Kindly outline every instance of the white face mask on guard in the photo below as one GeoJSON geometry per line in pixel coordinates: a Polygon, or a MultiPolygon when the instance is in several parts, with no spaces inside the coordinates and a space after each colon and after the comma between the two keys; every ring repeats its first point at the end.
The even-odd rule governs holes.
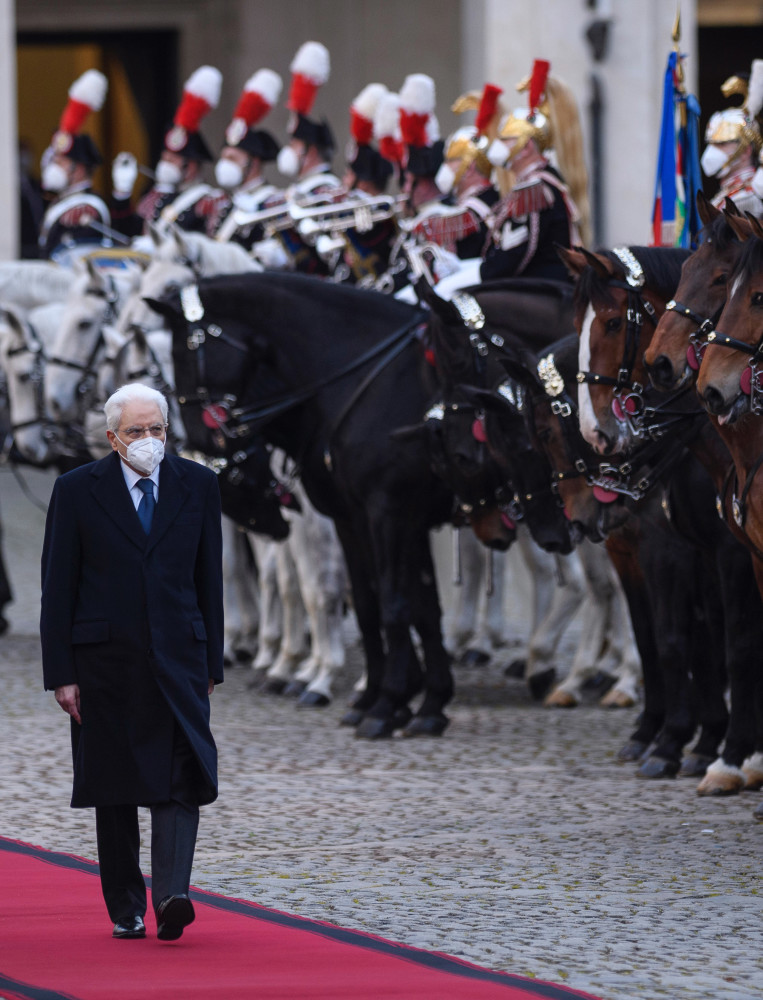
{"type": "Polygon", "coordinates": [[[711,144],[707,146],[702,155],[700,163],[703,173],[708,177],[713,177],[719,174],[719,173],[731,157],[716,145],[711,144]]]}
{"type": "Polygon", "coordinates": [[[157,184],[173,187],[179,184],[182,179],[182,171],[176,164],[160,159],[157,165],[155,173],[155,180],[157,184]]]}
{"type": "Polygon", "coordinates": [[[455,173],[448,163],[443,162],[439,168],[434,179],[435,184],[439,190],[444,195],[448,195],[452,192],[455,182],[455,173]]]}
{"type": "Polygon", "coordinates": [[[67,188],[69,181],[69,175],[65,168],[59,164],[54,162],[49,162],[43,169],[41,177],[41,185],[44,190],[53,193],[59,193],[67,188]]]}
{"type": "Polygon", "coordinates": [[[486,153],[487,158],[492,165],[498,167],[504,167],[509,159],[509,149],[506,143],[501,140],[496,138],[491,143],[486,153]]]}
{"type": "Polygon", "coordinates": [[[281,148],[278,154],[276,164],[280,173],[289,178],[297,177],[301,166],[300,158],[294,149],[290,146],[286,145],[281,148]]]}
{"type": "Polygon", "coordinates": [[[224,158],[217,161],[215,168],[215,176],[217,184],[223,188],[231,189],[239,187],[242,183],[244,178],[244,173],[242,167],[238,164],[229,159],[224,158]]]}
{"type": "Polygon", "coordinates": [[[157,438],[151,437],[143,437],[126,445],[115,433],[116,440],[126,447],[125,459],[133,468],[145,475],[151,475],[163,460],[165,452],[164,442],[157,438]]]}

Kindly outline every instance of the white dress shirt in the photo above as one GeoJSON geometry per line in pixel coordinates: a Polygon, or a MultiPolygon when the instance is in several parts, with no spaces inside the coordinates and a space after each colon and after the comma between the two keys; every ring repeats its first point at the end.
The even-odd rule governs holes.
{"type": "Polygon", "coordinates": [[[150,476],[145,477],[138,473],[128,466],[126,462],[122,459],[121,464],[123,475],[136,511],[144,494],[142,490],[136,485],[138,481],[145,478],[149,478],[153,484],[153,493],[155,502],[158,502],[159,465],[150,476]]]}

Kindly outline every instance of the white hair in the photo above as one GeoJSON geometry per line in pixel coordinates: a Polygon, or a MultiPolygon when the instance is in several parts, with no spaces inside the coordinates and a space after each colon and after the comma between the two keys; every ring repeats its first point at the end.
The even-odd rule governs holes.
{"type": "Polygon", "coordinates": [[[164,395],[157,390],[142,383],[134,382],[122,386],[113,393],[106,401],[103,408],[106,416],[107,428],[112,431],[116,431],[121,421],[123,409],[127,404],[136,401],[152,402],[159,406],[165,424],[168,420],[168,404],[164,395]]]}

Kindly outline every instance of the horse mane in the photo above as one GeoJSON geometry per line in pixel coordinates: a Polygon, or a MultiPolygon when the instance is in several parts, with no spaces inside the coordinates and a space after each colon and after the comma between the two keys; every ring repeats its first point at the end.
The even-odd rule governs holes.
{"type": "MultiPolygon", "coordinates": [[[[680,248],[631,246],[627,247],[642,267],[645,278],[645,286],[664,297],[669,298],[673,295],[680,279],[681,267],[691,252],[680,248]]],[[[587,266],[579,277],[575,290],[575,301],[577,306],[587,302],[597,305],[613,305],[614,299],[608,280],[601,277],[593,266],[587,266]]],[[[626,272],[624,265],[614,252],[609,250],[596,250],[597,255],[606,258],[613,266],[618,277],[624,280],[626,272]]]]}
{"type": "MultiPolygon", "coordinates": [[[[190,257],[197,260],[199,269],[202,274],[229,274],[262,271],[261,267],[240,244],[233,242],[220,242],[212,239],[201,233],[183,232],[182,239],[191,251],[190,257]]],[[[168,261],[176,260],[178,247],[174,236],[168,235],[155,255],[157,259],[168,261]]]]}
{"type": "Polygon", "coordinates": [[[753,235],[744,241],[742,251],[729,281],[729,287],[733,287],[736,281],[741,280],[746,283],[763,269],[763,239],[753,235]]]}
{"type": "Polygon", "coordinates": [[[17,290],[20,286],[25,292],[24,298],[45,302],[55,297],[63,298],[67,293],[74,278],[74,272],[63,268],[59,265],[44,261],[8,261],[0,263],[0,302],[7,297],[14,301],[18,296],[17,290]]]}

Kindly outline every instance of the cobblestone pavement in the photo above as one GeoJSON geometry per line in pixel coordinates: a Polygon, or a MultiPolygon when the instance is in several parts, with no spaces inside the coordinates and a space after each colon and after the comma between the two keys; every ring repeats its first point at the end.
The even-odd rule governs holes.
{"type": "MultiPolygon", "coordinates": [[[[529,702],[521,682],[504,678],[500,666],[458,672],[450,726],[442,740],[362,742],[337,724],[360,664],[355,644],[333,705],[310,712],[249,690],[250,671],[237,666],[213,696],[213,722],[220,749],[220,800],[203,811],[194,882],[201,887],[429,949],[443,951],[489,967],[563,983],[611,1000],[748,1000],[763,996],[760,866],[763,826],[752,821],[755,795],[712,801],[695,796],[695,780],[643,783],[615,761],[616,751],[634,723],[635,711],[609,712],[591,705],[567,712],[545,710],[529,702]]],[[[11,632],[0,640],[4,720],[0,740],[3,787],[0,834],[93,859],[95,847],[92,812],[69,809],[70,777],[67,724],[51,695],[42,692],[37,635],[38,565],[43,516],[24,499],[9,471],[0,471],[0,491],[7,557],[17,599],[10,609],[11,632]]],[[[45,500],[51,477],[27,472],[28,485],[45,500]]]]}

